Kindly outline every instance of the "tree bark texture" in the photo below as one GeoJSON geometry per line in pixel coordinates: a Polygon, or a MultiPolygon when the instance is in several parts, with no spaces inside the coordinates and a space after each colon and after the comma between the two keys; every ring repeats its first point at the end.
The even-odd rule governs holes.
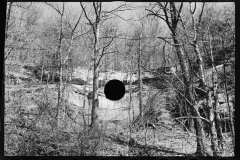
{"type": "Polygon", "coordinates": [[[143,117],[144,113],[143,112],[142,97],[142,87],[141,72],[141,45],[142,31],[139,38],[139,45],[138,60],[138,71],[139,87],[139,101],[140,117],[142,124],[143,122],[143,117]]]}
{"type": "MultiPolygon", "coordinates": [[[[187,106],[186,107],[190,109],[191,114],[195,117],[198,117],[199,113],[196,112],[198,112],[198,108],[195,109],[193,105],[195,102],[191,101],[193,100],[191,92],[190,79],[189,67],[187,62],[183,51],[180,46],[181,46],[176,36],[176,30],[172,30],[173,40],[177,53],[177,57],[178,57],[182,72],[184,85],[185,85],[185,97],[187,106]],[[189,102],[191,103],[193,104],[189,104],[189,102]]],[[[204,142],[205,137],[202,123],[202,120],[198,118],[194,118],[194,126],[196,133],[197,140],[196,138],[197,146],[197,148],[196,155],[203,156],[211,154],[207,152],[204,142]]]]}
{"type": "Polygon", "coordinates": [[[90,130],[94,130],[99,128],[98,116],[99,108],[98,90],[98,87],[99,67],[97,63],[98,59],[98,57],[100,50],[99,39],[100,31],[100,27],[99,23],[96,22],[95,27],[95,41],[94,56],[94,60],[93,77],[93,93],[92,106],[92,110],[91,121],[90,130]]]}

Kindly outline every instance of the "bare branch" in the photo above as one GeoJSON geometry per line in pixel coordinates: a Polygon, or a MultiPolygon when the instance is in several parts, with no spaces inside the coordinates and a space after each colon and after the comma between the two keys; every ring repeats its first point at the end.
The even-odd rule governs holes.
{"type": "Polygon", "coordinates": [[[101,15],[102,9],[102,4],[99,5],[98,15],[101,15]]]}
{"type": "Polygon", "coordinates": [[[198,24],[200,24],[202,18],[203,10],[204,10],[205,2],[203,2],[202,9],[200,15],[199,14],[198,24]]]}
{"type": "MultiPolygon", "coordinates": [[[[175,88],[173,86],[168,80],[164,78],[164,79],[173,90],[177,92],[184,98],[185,98],[186,101],[189,105],[194,106],[196,106],[188,100],[182,93],[175,88]]],[[[118,53],[119,53],[124,56],[130,59],[131,59],[129,56],[123,53],[122,53],[116,48],[118,53]]],[[[150,70],[143,66],[141,66],[142,68],[151,73],[152,73],[154,72],[150,70]]],[[[197,113],[199,117],[202,117],[198,114],[200,113],[198,112],[196,107],[192,107],[196,110],[196,114],[197,113]]],[[[160,74],[156,72],[155,73],[158,78],[160,78],[160,74]]],[[[135,63],[138,64],[138,62],[134,62],[134,60],[131,60],[135,63]]]]}
{"type": "Polygon", "coordinates": [[[106,14],[113,14],[111,13],[122,11],[131,10],[133,9],[127,8],[129,7],[125,4],[123,4],[119,6],[114,9],[113,9],[109,11],[104,11],[101,13],[106,14]],[[125,8],[124,9],[124,7],[125,7],[125,8]]]}
{"type": "Polygon", "coordinates": [[[196,9],[196,2],[194,2],[194,9],[192,10],[191,2],[192,3],[191,1],[190,3],[190,10],[191,14],[194,14],[196,9]]]}
{"type": "Polygon", "coordinates": [[[209,123],[211,122],[207,119],[201,116],[197,117],[189,116],[185,117],[182,117],[174,118],[174,120],[183,119],[196,118],[197,119],[198,118],[203,120],[208,123],[209,123]]]}
{"type": "Polygon", "coordinates": [[[98,66],[99,64],[100,63],[103,56],[107,54],[111,53],[113,52],[105,53],[105,51],[113,41],[115,39],[113,38],[112,38],[107,45],[104,46],[101,54],[99,59],[97,63],[98,66]]]}
{"type": "Polygon", "coordinates": [[[194,44],[191,42],[190,41],[189,36],[185,27],[184,22],[183,22],[181,17],[180,16],[180,21],[183,27],[183,30],[189,44],[193,46],[194,44]]]}
{"type": "Polygon", "coordinates": [[[96,3],[97,4],[99,2],[93,2],[93,5],[96,17],[96,23],[98,20],[99,14],[98,16],[97,8],[95,4],[96,3]]]}
{"type": "Polygon", "coordinates": [[[147,9],[144,10],[151,12],[147,14],[147,16],[152,15],[157,17],[165,21],[166,23],[166,19],[165,19],[161,16],[159,14],[155,13],[151,10],[147,9]]]}
{"type": "Polygon", "coordinates": [[[160,39],[161,39],[167,43],[173,46],[174,46],[176,45],[172,43],[166,40],[166,39],[170,39],[172,38],[164,37],[156,37],[160,39]]]}
{"type": "Polygon", "coordinates": [[[92,30],[88,30],[87,32],[81,34],[74,37],[73,39],[75,40],[80,37],[90,32],[92,30]]]}
{"type": "MultiPolygon", "coordinates": [[[[126,19],[125,19],[122,17],[114,13],[112,13],[112,15],[116,15],[115,16],[120,18],[121,19],[125,21],[130,21],[131,19],[132,18],[126,19]]],[[[109,19],[114,18],[116,17],[110,17],[112,18],[107,18],[109,19]]],[[[105,19],[104,18],[104,20],[105,20],[105,19]]]]}
{"type": "Polygon", "coordinates": [[[12,47],[9,52],[8,50],[8,53],[5,54],[5,62],[7,60],[13,49],[12,47]]]}
{"type": "Polygon", "coordinates": [[[180,6],[180,9],[178,10],[176,10],[178,14],[178,20],[181,19],[180,13],[181,13],[183,5],[183,1],[180,6]]]}
{"type": "Polygon", "coordinates": [[[72,31],[73,32],[74,32],[79,23],[83,13],[83,11],[82,11],[77,22],[76,23],[72,31]]]}
{"type": "Polygon", "coordinates": [[[80,2],[80,4],[82,8],[85,15],[85,16],[89,22],[92,27],[93,25],[92,21],[88,18],[85,8],[85,6],[84,8],[82,2],[80,2]]]}
{"type": "Polygon", "coordinates": [[[61,15],[62,15],[62,14],[59,9],[60,8],[55,8],[54,5],[48,2],[45,2],[45,4],[46,4],[56,11],[61,15]]]}
{"type": "MultiPolygon", "coordinates": [[[[170,22],[169,19],[167,12],[167,1],[163,9],[164,15],[166,20],[165,21],[172,33],[174,32],[173,29],[174,29],[172,25],[173,25],[173,22],[170,22]]],[[[160,3],[158,4],[162,6],[162,4],[160,3]]]]}

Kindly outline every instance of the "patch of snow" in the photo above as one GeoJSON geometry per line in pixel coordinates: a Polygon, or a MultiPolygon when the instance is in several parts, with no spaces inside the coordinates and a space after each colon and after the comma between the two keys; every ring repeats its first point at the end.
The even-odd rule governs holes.
{"type": "MultiPolygon", "coordinates": [[[[104,96],[98,96],[99,100],[99,119],[104,120],[122,120],[128,118],[129,111],[124,109],[129,106],[126,95],[121,100],[117,101],[112,101],[108,99],[104,96]]],[[[69,96],[69,101],[75,105],[80,107],[79,110],[83,105],[83,100],[84,96],[76,93],[75,92],[71,92],[69,96]]],[[[91,106],[89,106],[89,101],[88,103],[87,97],[85,97],[86,103],[86,114],[91,108],[91,106]]],[[[136,115],[140,112],[138,112],[137,102],[136,105],[134,103],[134,112],[136,115]]],[[[75,87],[79,89],[83,89],[83,86],[73,85],[75,87]]]]}
{"type": "Polygon", "coordinates": [[[154,75],[148,72],[144,72],[143,74],[144,78],[154,78],[154,75]]]}
{"type": "MultiPolygon", "coordinates": [[[[131,75],[130,74],[126,74],[124,78],[124,80],[127,80],[125,81],[130,82],[130,77],[131,75]]],[[[138,79],[136,74],[132,74],[131,80],[133,81],[131,82],[134,82],[138,79]]]]}
{"type": "Polygon", "coordinates": [[[84,79],[82,80],[87,81],[87,78],[93,78],[93,71],[91,70],[86,69],[79,67],[78,67],[74,69],[73,76],[74,77],[84,79]]]}
{"type": "Polygon", "coordinates": [[[116,79],[122,81],[123,81],[126,74],[127,73],[119,72],[112,72],[109,77],[109,80],[116,79]]]}

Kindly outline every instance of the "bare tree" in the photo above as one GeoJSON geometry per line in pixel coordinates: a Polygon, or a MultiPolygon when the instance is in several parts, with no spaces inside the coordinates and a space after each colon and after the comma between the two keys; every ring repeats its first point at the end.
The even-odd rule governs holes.
{"type": "Polygon", "coordinates": [[[140,34],[139,40],[139,44],[138,48],[139,46],[138,57],[138,72],[139,88],[139,102],[140,114],[140,118],[143,124],[143,117],[144,113],[143,111],[142,96],[142,80],[141,71],[142,73],[141,68],[142,65],[141,60],[142,62],[141,55],[141,49],[142,51],[141,45],[142,35],[142,31],[140,34]]]}
{"type": "MultiPolygon", "coordinates": [[[[196,21],[196,19],[194,15],[196,11],[196,3],[194,3],[194,7],[192,9],[192,5],[190,2],[190,11],[192,23],[192,28],[194,32],[194,37],[192,42],[191,43],[189,39],[187,34],[187,36],[189,44],[194,48],[194,51],[196,55],[199,68],[198,72],[199,74],[198,78],[200,79],[200,83],[204,86],[200,88],[205,92],[204,98],[205,96],[207,98],[207,102],[210,101],[211,101],[211,95],[208,93],[209,89],[207,89],[207,84],[205,76],[204,65],[203,59],[200,50],[198,43],[199,43],[199,26],[201,22],[202,16],[204,9],[205,3],[203,3],[200,13],[198,17],[198,21],[196,21]]],[[[211,135],[211,139],[213,154],[214,156],[218,156],[219,154],[219,152],[217,146],[217,136],[215,128],[215,123],[214,118],[211,117],[216,113],[216,111],[215,107],[211,105],[210,105],[208,109],[208,117],[210,129],[211,135]]]]}
{"type": "Polygon", "coordinates": [[[7,5],[9,5],[7,9],[6,23],[5,30],[5,41],[8,37],[8,31],[9,25],[9,21],[11,14],[11,13],[13,2],[9,2],[9,4],[7,5]]]}
{"type": "Polygon", "coordinates": [[[58,105],[57,103],[58,108],[57,115],[57,120],[59,124],[61,113],[63,113],[63,117],[65,117],[65,113],[66,113],[65,109],[66,103],[64,106],[63,104],[63,100],[66,101],[65,99],[69,97],[66,95],[65,88],[66,88],[69,76],[68,70],[64,71],[64,68],[66,68],[67,63],[70,57],[70,53],[72,52],[73,41],[76,40],[76,37],[80,37],[84,34],[76,35],[76,30],[80,22],[83,12],[81,12],[81,13],[74,24],[69,21],[65,20],[66,15],[67,17],[65,8],[66,4],[62,2],[62,6],[61,10],[60,7],[51,3],[45,3],[57,12],[60,17],[60,22],[59,24],[60,26],[58,38],[57,51],[58,68],[59,80],[58,99],[58,105]],[[67,41],[68,46],[64,45],[64,41],[67,41]],[[67,32],[63,29],[66,28],[69,30],[67,32]],[[65,80],[65,84],[63,84],[63,79],[65,80]],[[63,110],[63,112],[59,111],[63,110]]]}
{"type": "MultiPolygon", "coordinates": [[[[207,100],[207,113],[207,117],[208,121],[204,121],[205,124],[210,127],[209,129],[210,131],[213,155],[218,156],[221,154],[219,149],[222,149],[223,143],[223,139],[222,130],[219,113],[217,112],[217,108],[219,108],[219,102],[218,97],[220,89],[219,84],[220,75],[216,76],[213,72],[218,72],[214,65],[213,50],[211,36],[209,32],[209,28],[212,24],[212,16],[207,17],[211,19],[207,22],[205,16],[205,23],[202,22],[205,3],[204,2],[200,8],[199,13],[197,13],[197,5],[195,2],[192,6],[191,2],[189,6],[189,11],[191,19],[191,27],[193,34],[193,36],[190,35],[185,26],[182,20],[181,20],[185,36],[188,44],[192,47],[197,58],[197,65],[198,69],[196,74],[192,69],[194,75],[198,80],[200,85],[195,89],[201,90],[202,98],[207,100]],[[201,51],[200,45],[203,41],[204,37],[203,35],[209,35],[205,42],[209,42],[209,47],[210,53],[209,57],[211,57],[211,71],[212,77],[210,81],[209,74],[209,69],[207,74],[205,71],[206,66],[204,65],[203,56],[207,54],[201,51]],[[206,30],[202,29],[206,27],[206,30]]],[[[231,112],[232,114],[231,107],[229,107],[230,119],[232,119],[231,112]]],[[[200,108],[204,108],[204,106],[199,106],[200,108]]],[[[221,32],[216,34],[221,35],[221,32]]],[[[233,136],[234,138],[234,133],[233,136]]]]}
{"type": "Polygon", "coordinates": [[[93,11],[94,13],[92,18],[89,11],[88,13],[87,7],[88,9],[87,5],[91,5],[89,3],[85,5],[81,2],[80,3],[81,7],[83,10],[86,19],[87,19],[88,23],[91,27],[93,35],[93,42],[92,42],[94,50],[93,55],[93,95],[92,112],[90,129],[93,130],[94,128],[98,129],[99,127],[98,110],[99,110],[98,89],[98,81],[100,66],[102,63],[102,58],[106,55],[112,53],[114,53],[114,51],[109,50],[111,44],[116,36],[116,30],[112,29],[112,33],[115,35],[109,36],[107,35],[103,37],[100,34],[100,30],[102,27],[104,22],[116,16],[118,11],[123,11],[127,9],[126,5],[124,4],[121,5],[112,10],[108,11],[103,10],[103,4],[100,2],[93,2],[91,6],[92,9],[93,7],[93,11]],[[106,39],[106,41],[101,41],[102,38],[106,39]]]}
{"type": "Polygon", "coordinates": [[[95,17],[94,21],[90,20],[90,18],[86,11],[86,7],[83,6],[82,2],[80,2],[80,4],[84,12],[84,14],[92,28],[92,30],[94,37],[94,53],[93,60],[94,64],[93,71],[93,85],[92,110],[91,123],[90,128],[92,131],[95,127],[97,129],[99,128],[98,115],[99,106],[98,93],[98,82],[99,72],[98,59],[97,59],[100,52],[99,38],[100,30],[100,19],[102,7],[102,3],[100,2],[93,2],[94,11],[95,13],[95,17]]]}
{"type": "Polygon", "coordinates": [[[46,3],[48,5],[54,9],[60,16],[60,25],[58,41],[57,52],[58,60],[58,64],[59,80],[60,78],[59,82],[58,86],[59,86],[58,90],[58,94],[57,109],[56,119],[57,123],[57,130],[60,122],[60,116],[61,116],[60,112],[62,105],[62,76],[63,70],[62,65],[63,61],[62,56],[62,52],[63,34],[63,21],[65,10],[65,3],[62,3],[62,7],[61,9],[57,6],[53,6],[52,4],[46,3]]]}
{"type": "MultiPolygon", "coordinates": [[[[153,4],[150,9],[145,9],[150,12],[149,13],[150,16],[154,16],[161,19],[166,23],[169,28],[171,32],[171,36],[173,40],[176,51],[177,56],[180,63],[182,74],[183,81],[185,88],[185,96],[183,97],[186,101],[187,107],[189,107],[191,113],[194,117],[198,117],[199,113],[197,108],[195,108],[195,103],[193,100],[191,89],[190,79],[190,75],[188,63],[186,59],[186,56],[181,46],[182,46],[179,39],[178,30],[178,25],[180,21],[182,8],[183,8],[183,3],[178,4],[173,2],[168,2],[162,3],[158,2],[153,4]],[[159,10],[163,11],[161,12],[157,11],[159,10]]],[[[204,141],[204,132],[202,124],[202,120],[198,118],[194,118],[194,127],[196,131],[197,141],[197,149],[196,154],[199,155],[208,155],[204,141]]],[[[171,44],[168,40],[167,42],[164,38],[159,37],[168,43],[171,44]]]]}

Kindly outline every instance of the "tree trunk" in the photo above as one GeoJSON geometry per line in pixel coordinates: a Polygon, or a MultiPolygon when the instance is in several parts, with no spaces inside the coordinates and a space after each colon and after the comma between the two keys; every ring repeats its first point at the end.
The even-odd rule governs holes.
{"type": "MultiPolygon", "coordinates": [[[[211,139],[211,147],[213,152],[213,156],[219,156],[219,150],[217,146],[217,135],[215,127],[216,127],[214,120],[215,119],[213,118],[217,116],[216,115],[214,116],[214,111],[216,111],[217,110],[213,108],[215,107],[211,104],[212,100],[211,94],[210,96],[208,92],[207,94],[207,89],[209,91],[207,88],[207,85],[204,72],[204,64],[201,53],[200,52],[199,47],[197,43],[197,40],[195,39],[193,44],[194,50],[195,53],[197,57],[197,61],[199,62],[199,75],[201,79],[201,83],[203,83],[203,85],[202,89],[206,91],[206,95],[208,108],[207,113],[208,111],[208,117],[207,117],[210,122],[210,123],[206,125],[209,126],[210,133],[211,139]],[[210,99],[210,103],[209,102],[210,99]]],[[[205,123],[207,123],[206,121],[205,123]]]]}
{"type": "Polygon", "coordinates": [[[133,117],[132,117],[134,121],[134,110],[132,103],[132,79],[133,65],[133,57],[134,57],[132,52],[132,55],[130,63],[130,81],[129,85],[130,91],[129,90],[130,102],[130,109],[133,109],[132,115],[133,117]]]}
{"type": "MultiPolygon", "coordinates": [[[[185,85],[185,99],[194,104],[194,102],[192,102],[191,88],[190,83],[190,77],[189,68],[183,51],[180,46],[180,44],[176,36],[176,32],[177,31],[173,30],[173,41],[175,45],[177,56],[179,60],[182,72],[183,77],[183,81],[185,85]]],[[[197,155],[198,155],[202,156],[209,155],[209,153],[207,153],[206,147],[204,143],[204,139],[205,139],[203,127],[202,122],[202,120],[198,118],[194,118],[194,126],[196,133],[197,140],[196,138],[197,146],[196,156],[197,155]]],[[[191,114],[196,117],[198,117],[197,109],[193,108],[195,107],[187,102],[186,101],[187,106],[186,107],[190,109],[191,114]]]]}
{"type": "Polygon", "coordinates": [[[208,114],[209,112],[208,118],[210,121],[209,125],[210,129],[211,143],[211,147],[213,152],[213,156],[219,156],[219,149],[217,143],[216,125],[214,118],[215,119],[217,116],[214,111],[216,108],[213,98],[211,95],[213,93],[209,92],[208,94],[207,103],[209,105],[208,110],[208,114]]]}
{"type": "Polygon", "coordinates": [[[45,62],[45,51],[43,57],[42,71],[41,79],[41,83],[43,83],[44,70],[45,62]]]}
{"type": "MultiPolygon", "coordinates": [[[[12,7],[13,2],[9,2],[9,7],[7,11],[6,22],[5,35],[5,41],[6,41],[8,34],[9,21],[11,13],[12,7]]],[[[6,60],[6,59],[5,58],[5,60],[6,60]]]]}
{"type": "MultiPolygon", "coordinates": [[[[185,58],[184,53],[180,46],[180,44],[177,38],[176,37],[176,30],[173,35],[173,41],[175,45],[176,51],[177,56],[180,64],[181,72],[183,73],[181,73],[184,85],[185,85],[185,90],[186,100],[190,101],[191,103],[191,94],[190,87],[191,89],[190,82],[190,77],[189,68],[187,62],[185,58]]],[[[191,114],[191,108],[189,104],[185,101],[186,106],[187,107],[182,110],[185,110],[186,114],[191,114]]],[[[186,122],[186,123],[188,130],[192,130],[192,126],[191,125],[190,120],[186,122]]]]}
{"type": "MultiPolygon", "coordinates": [[[[87,84],[85,82],[84,87],[84,95],[85,95],[83,100],[83,104],[82,115],[84,126],[84,130],[83,128],[84,131],[88,130],[87,121],[86,123],[85,113],[86,99],[86,88],[87,84]]],[[[88,80],[88,77],[87,78],[88,80]]]]}
{"type": "Polygon", "coordinates": [[[216,126],[217,135],[218,145],[218,150],[216,152],[218,153],[216,153],[218,157],[220,155],[219,150],[220,149],[222,149],[223,145],[223,139],[222,128],[220,120],[220,116],[219,113],[216,112],[216,108],[219,108],[218,95],[217,85],[213,87],[215,88],[214,91],[215,92],[214,95],[213,110],[215,111],[214,114],[214,119],[216,126]]]}
{"type": "Polygon", "coordinates": [[[230,105],[229,102],[229,97],[227,89],[227,83],[226,74],[226,70],[225,65],[223,65],[224,75],[224,83],[225,93],[227,98],[228,110],[229,112],[228,113],[229,115],[231,128],[232,138],[233,145],[235,146],[235,130],[233,120],[233,109],[230,105]]]}
{"type": "MultiPolygon", "coordinates": [[[[8,7],[6,18],[5,33],[5,44],[6,46],[6,42],[8,38],[8,33],[9,25],[9,21],[11,14],[11,13],[13,2],[10,2],[9,5],[9,9],[8,7]]],[[[8,58],[11,52],[11,49],[7,54],[5,50],[4,56],[6,56],[4,58],[5,62],[8,58]]]]}
{"type": "Polygon", "coordinates": [[[214,139],[214,143],[217,143],[216,141],[218,141],[218,148],[215,151],[214,149],[214,154],[216,155],[220,155],[219,151],[219,147],[222,146],[223,137],[222,132],[222,127],[220,121],[220,117],[218,113],[216,111],[217,106],[219,106],[218,101],[218,97],[217,93],[218,95],[217,89],[218,91],[218,85],[214,77],[214,63],[212,47],[211,37],[209,34],[209,38],[210,44],[209,42],[210,48],[210,52],[212,63],[212,79],[213,91],[213,95],[211,95],[212,101],[213,101],[212,104],[214,119],[215,126],[217,134],[217,139],[215,140],[214,137],[211,137],[211,139],[214,139]]]}
{"type": "Polygon", "coordinates": [[[100,31],[100,27],[99,23],[96,23],[96,34],[95,39],[96,37],[96,42],[94,50],[94,60],[93,77],[93,91],[92,108],[91,121],[90,130],[92,131],[97,129],[98,131],[99,125],[98,115],[99,109],[98,90],[98,87],[99,67],[97,63],[98,57],[100,51],[99,38],[100,31]]]}
{"type": "MultiPolygon", "coordinates": [[[[61,16],[61,19],[60,24],[61,22],[59,37],[58,52],[57,50],[58,54],[58,61],[59,67],[58,65],[59,73],[59,83],[58,94],[57,111],[57,127],[56,125],[57,129],[60,125],[61,110],[62,104],[62,99],[61,95],[62,89],[62,47],[63,31],[63,17],[64,9],[65,5],[63,3],[63,8],[61,16]]],[[[54,80],[54,77],[53,78],[54,80]]]]}
{"type": "Polygon", "coordinates": [[[142,32],[141,32],[139,40],[139,46],[138,61],[138,71],[139,87],[139,101],[140,117],[142,124],[143,122],[143,117],[144,113],[143,112],[142,97],[142,86],[141,71],[141,44],[142,32]]]}
{"type": "Polygon", "coordinates": [[[91,125],[91,129],[95,128],[93,127],[98,127],[98,113],[99,107],[98,92],[98,74],[97,76],[98,72],[97,74],[98,70],[98,67],[94,67],[94,71],[93,84],[93,92],[92,107],[91,125]]]}
{"type": "MultiPolygon", "coordinates": [[[[132,125],[131,127],[133,120],[134,122],[134,110],[132,100],[132,75],[133,59],[133,54],[131,51],[131,58],[129,62],[130,62],[128,66],[129,68],[130,66],[130,71],[129,73],[127,71],[126,85],[128,85],[129,89],[128,87],[129,91],[129,123],[130,139],[132,138],[132,125]],[[129,84],[128,83],[128,75],[129,74],[130,74],[130,78],[129,76],[130,79],[129,84]],[[132,114],[132,121],[131,118],[131,109],[133,109],[132,114]]],[[[125,46],[126,48],[126,45],[125,46]]]]}
{"type": "Polygon", "coordinates": [[[202,79],[202,81],[205,87],[206,85],[205,75],[204,72],[205,74],[204,69],[204,64],[202,56],[199,49],[199,44],[198,46],[197,41],[195,41],[193,47],[194,45],[194,51],[197,57],[197,61],[199,62],[198,66],[199,64],[199,74],[202,79]]]}

